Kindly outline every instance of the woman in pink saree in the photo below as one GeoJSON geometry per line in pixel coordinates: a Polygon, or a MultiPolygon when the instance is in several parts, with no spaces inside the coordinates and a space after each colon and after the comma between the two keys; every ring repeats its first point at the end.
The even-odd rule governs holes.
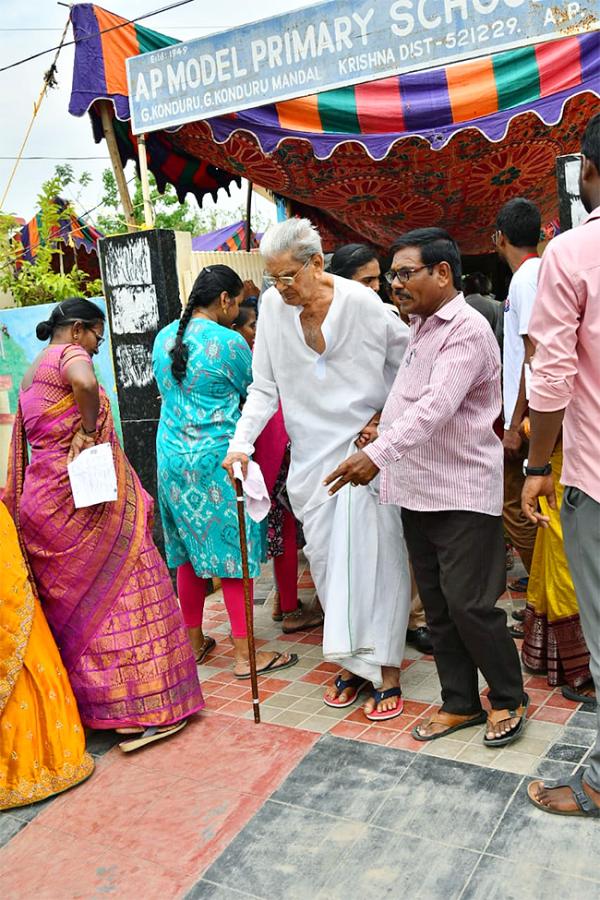
{"type": "Polygon", "coordinates": [[[189,716],[204,707],[193,654],[167,569],[151,537],[153,502],[126,458],[116,436],[108,399],[97,383],[91,361],[103,339],[104,313],[92,302],[75,297],[56,306],[50,319],[37,325],[38,338],[51,340],[24,376],[10,454],[8,479],[4,500],[16,522],[19,537],[35,578],[43,608],[69,675],[83,723],[93,729],[115,729],[132,737],[120,746],[128,751],[181,730],[189,716]],[[75,509],[66,464],[85,449],[99,443],[111,444],[117,476],[118,500],[75,509]],[[27,442],[31,448],[31,460],[27,460],[27,442]]]}

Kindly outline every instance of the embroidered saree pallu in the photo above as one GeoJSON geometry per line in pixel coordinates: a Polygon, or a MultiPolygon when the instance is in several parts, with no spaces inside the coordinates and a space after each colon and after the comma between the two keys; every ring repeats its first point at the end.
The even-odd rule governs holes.
{"type": "Polygon", "coordinates": [[[64,368],[74,359],[91,361],[85,352],[74,346],[50,345],[34,376],[32,385],[20,393],[20,408],[15,422],[5,500],[12,509],[23,545],[36,580],[43,608],[70,678],[83,722],[91,728],[119,728],[129,726],[164,726],[180,721],[204,706],[192,651],[165,564],[151,539],[152,503],[118,443],[107,397],[101,389],[100,411],[97,422],[98,441],[111,443],[117,476],[118,500],[75,510],[67,472],[67,455],[72,438],[81,421],[70,386],[63,381],[64,368]],[[31,445],[31,460],[27,463],[26,440],[31,445]]]}
{"type": "Polygon", "coordinates": [[[34,595],[20,549],[14,524],[5,506],[0,501],[0,809],[8,809],[36,802],[74,786],[89,776],[94,768],[93,758],[85,752],[85,736],[67,675],[37,599],[34,595]]]}

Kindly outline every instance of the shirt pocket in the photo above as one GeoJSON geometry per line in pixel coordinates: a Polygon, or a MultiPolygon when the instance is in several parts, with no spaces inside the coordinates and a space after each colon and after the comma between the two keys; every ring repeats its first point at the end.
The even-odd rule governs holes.
{"type": "Polygon", "coordinates": [[[430,382],[433,365],[433,358],[430,354],[422,355],[409,352],[402,364],[402,373],[401,392],[403,397],[408,400],[413,401],[418,400],[424,393],[430,382]]]}

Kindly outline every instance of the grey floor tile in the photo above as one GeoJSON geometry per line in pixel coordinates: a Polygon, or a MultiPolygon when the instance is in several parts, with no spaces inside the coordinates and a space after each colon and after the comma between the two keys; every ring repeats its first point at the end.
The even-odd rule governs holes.
{"type": "Polygon", "coordinates": [[[596,712],[590,712],[580,709],[571,717],[568,724],[572,726],[589,729],[595,732],[597,731],[597,719],[596,712]]]}
{"type": "Polygon", "coordinates": [[[316,897],[328,880],[342,853],[366,833],[367,827],[364,823],[345,821],[310,810],[306,810],[267,801],[204,875],[207,880],[260,897],[282,897],[286,900],[305,900],[316,897]]]}
{"type": "Polygon", "coordinates": [[[539,762],[534,775],[539,778],[548,779],[548,782],[557,781],[569,778],[572,774],[577,764],[567,762],[542,758],[539,762]]]}
{"type": "Polygon", "coordinates": [[[461,900],[546,900],[550,896],[559,897],[563,900],[597,900],[600,895],[600,884],[568,875],[563,875],[533,866],[527,858],[509,861],[489,856],[483,856],[464,893],[461,900]]]}
{"type": "Polygon", "coordinates": [[[386,828],[436,840],[456,846],[480,851],[484,849],[521,780],[521,775],[419,754],[372,822],[386,828]]]}
{"type": "Polygon", "coordinates": [[[530,779],[526,779],[509,806],[497,831],[486,850],[490,854],[511,859],[534,860],[537,865],[560,872],[586,878],[598,871],[597,861],[600,857],[600,830],[597,819],[587,819],[579,817],[564,817],[550,814],[537,808],[528,800],[525,789],[530,779]]]}
{"type": "Polygon", "coordinates": [[[579,727],[569,724],[564,729],[560,737],[560,742],[573,745],[581,746],[589,748],[594,744],[596,737],[596,731],[590,728],[585,728],[579,727]]]}
{"type": "Polygon", "coordinates": [[[587,747],[576,746],[560,742],[556,742],[545,753],[546,758],[558,760],[575,764],[581,762],[587,751],[587,747]]]}
{"type": "Polygon", "coordinates": [[[371,900],[408,898],[422,900],[451,900],[458,897],[479,859],[478,853],[453,847],[446,847],[427,839],[397,834],[370,826],[367,833],[340,857],[339,864],[320,893],[316,896],[316,900],[371,900]]]}
{"type": "Polygon", "coordinates": [[[10,812],[2,812],[0,815],[0,848],[6,844],[24,827],[25,823],[10,812]]]}
{"type": "Polygon", "coordinates": [[[185,895],[184,900],[243,900],[246,898],[254,897],[257,895],[252,895],[225,887],[221,885],[212,884],[206,880],[201,880],[185,895]]]}
{"type": "Polygon", "coordinates": [[[363,742],[352,742],[326,734],[318,742],[275,793],[272,799],[351,819],[368,821],[399,781],[409,765],[414,761],[415,756],[407,751],[392,749],[363,742]]]}

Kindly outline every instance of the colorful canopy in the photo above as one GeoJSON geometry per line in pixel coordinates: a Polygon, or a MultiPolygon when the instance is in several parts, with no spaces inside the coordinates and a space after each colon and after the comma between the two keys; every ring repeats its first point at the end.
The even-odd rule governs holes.
{"type": "MultiPolygon", "coordinates": [[[[198,198],[215,187],[207,184],[210,178],[223,185],[241,175],[290,199],[293,210],[310,214],[319,224],[329,246],[346,239],[363,239],[385,248],[399,231],[425,224],[441,224],[454,234],[465,253],[488,252],[496,209],[511,196],[524,195],[539,203],[545,221],[556,217],[557,206],[554,170],[556,155],[577,151],[586,121],[600,105],[600,33],[594,32],[416,73],[396,76],[187,125],[177,131],[148,134],[149,163],[160,185],[170,181],[181,197],[191,190],[198,198]]],[[[130,133],[125,61],[128,56],[174,43],[173,39],[130,23],[94,5],[81,3],[71,9],[77,43],[70,111],[75,115],[91,112],[97,139],[101,137],[94,106],[99,98],[111,99],[114,108],[122,158],[135,157],[135,139],[130,133]]]]}
{"type": "MultiPolygon", "coordinates": [[[[49,239],[51,243],[63,242],[76,249],[84,249],[88,254],[97,252],[97,240],[103,237],[102,233],[88,223],[77,217],[66,201],[59,197],[54,197],[54,203],[62,213],[57,224],[50,229],[49,239]]],[[[18,260],[33,262],[43,239],[40,230],[42,222],[40,212],[15,235],[14,240],[23,246],[18,260]]]]}
{"type": "MultiPolygon", "coordinates": [[[[200,235],[192,238],[192,250],[197,251],[229,251],[246,250],[246,223],[242,220],[205,234],[200,235]]],[[[254,232],[251,232],[250,243],[250,249],[254,249],[258,248],[258,241],[254,232]]]]}

